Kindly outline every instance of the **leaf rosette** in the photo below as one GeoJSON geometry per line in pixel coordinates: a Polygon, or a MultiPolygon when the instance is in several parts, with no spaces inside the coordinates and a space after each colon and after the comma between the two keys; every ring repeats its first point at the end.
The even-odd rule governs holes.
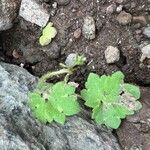
{"type": "Polygon", "coordinates": [[[85,84],[86,89],[81,90],[81,96],[84,101],[85,101],[85,105],[91,108],[92,108],[92,119],[93,119],[99,124],[104,124],[108,127],[110,127],[116,129],[118,128],[121,122],[121,119],[124,119],[127,115],[131,115],[142,107],[141,103],[136,100],[140,98],[140,91],[139,87],[135,86],[136,85],[128,84],[124,83],[124,76],[122,72],[118,71],[116,72],[110,76],[102,75],[101,77],[94,73],[90,73],[88,77],[87,81],[85,84]]]}

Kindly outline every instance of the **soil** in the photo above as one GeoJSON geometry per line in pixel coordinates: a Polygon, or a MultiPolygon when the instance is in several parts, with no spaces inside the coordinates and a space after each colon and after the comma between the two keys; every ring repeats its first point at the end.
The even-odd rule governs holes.
{"type": "MultiPolygon", "coordinates": [[[[36,76],[40,76],[46,72],[50,70],[54,70],[59,68],[59,63],[64,61],[68,54],[75,52],[75,53],[84,54],[87,59],[87,63],[83,66],[81,66],[71,79],[72,79],[76,82],[81,83],[81,87],[82,86],[89,72],[95,72],[100,75],[105,74],[110,74],[115,71],[120,70],[126,75],[126,82],[130,82],[142,86],[150,87],[150,69],[145,64],[143,68],[140,68],[140,62],[141,52],[140,45],[145,43],[149,43],[148,39],[142,34],[143,27],[146,27],[145,22],[137,21],[124,26],[119,24],[116,19],[118,15],[118,12],[107,13],[106,11],[107,7],[114,3],[117,7],[121,4],[123,6],[123,10],[129,13],[133,16],[145,16],[145,18],[148,18],[150,12],[149,9],[149,0],[124,0],[122,4],[117,3],[113,0],[72,0],[66,5],[60,5],[55,11],[55,15],[50,17],[50,21],[53,22],[58,31],[57,37],[53,40],[53,45],[57,45],[57,51],[53,51],[56,53],[56,56],[47,56],[42,50],[43,48],[39,45],[38,40],[42,29],[18,17],[15,21],[14,26],[12,29],[0,33],[0,60],[6,62],[16,64],[18,65],[23,64],[26,69],[30,72],[36,76]],[[74,32],[77,30],[82,29],[84,17],[88,15],[92,16],[96,22],[96,38],[92,40],[88,40],[78,34],[76,39],[74,32]],[[109,45],[116,47],[118,47],[121,53],[121,56],[119,61],[113,64],[107,64],[105,59],[104,52],[109,45]],[[24,53],[28,48],[29,52],[24,53]]],[[[47,3],[43,0],[39,1],[48,9],[51,14],[53,9],[51,5],[54,2],[47,3]],[[50,7],[47,7],[49,3],[50,7]]],[[[150,24],[150,20],[146,20],[148,25],[149,22],[150,24]]]]}

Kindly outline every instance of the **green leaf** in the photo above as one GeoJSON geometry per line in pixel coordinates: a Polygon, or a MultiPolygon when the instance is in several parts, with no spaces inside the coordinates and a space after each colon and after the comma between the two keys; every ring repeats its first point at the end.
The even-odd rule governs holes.
{"type": "Polygon", "coordinates": [[[50,21],[44,29],[43,28],[42,35],[39,40],[40,45],[43,46],[48,45],[56,35],[57,33],[57,32],[56,28],[52,27],[53,25],[52,21],[51,23],[50,21]]]}
{"type": "Polygon", "coordinates": [[[65,122],[65,117],[66,119],[65,114],[61,113],[59,113],[55,115],[54,118],[55,121],[63,125],[65,122]]]}
{"type": "Polygon", "coordinates": [[[46,91],[45,86],[49,88],[47,89],[51,88],[50,89],[49,95],[46,100],[42,95],[44,95],[44,93],[41,95],[39,91],[38,92],[36,91],[30,94],[29,98],[30,98],[29,102],[28,102],[30,107],[33,112],[33,113],[37,118],[39,120],[44,123],[55,121],[61,124],[64,124],[66,115],[67,116],[69,116],[77,114],[80,110],[80,107],[77,101],[77,97],[75,93],[75,87],[71,85],[67,84],[63,82],[59,82],[55,84],[50,86],[50,87],[46,84],[42,84],[44,85],[37,90],[41,89],[42,93],[44,90],[44,92],[46,91]]]}
{"type": "Polygon", "coordinates": [[[103,114],[102,107],[100,106],[95,107],[92,111],[92,119],[96,119],[95,120],[97,124],[102,124],[103,122],[103,114]]]}
{"type": "Polygon", "coordinates": [[[118,128],[121,122],[121,119],[123,119],[128,115],[133,115],[135,111],[139,110],[142,106],[140,102],[136,101],[140,96],[140,91],[138,87],[128,84],[124,84],[124,76],[122,72],[118,71],[109,76],[103,75],[100,78],[97,74],[91,73],[89,75],[87,81],[85,84],[86,89],[81,90],[81,96],[84,101],[85,101],[85,105],[92,108],[92,119],[95,119],[96,122],[100,124],[104,124],[107,126],[115,129],[118,128]]]}
{"type": "Polygon", "coordinates": [[[137,99],[141,98],[140,97],[140,91],[139,87],[135,86],[136,85],[129,84],[125,83],[127,84],[123,84],[123,86],[127,91],[128,92],[131,94],[133,95],[131,96],[133,96],[137,99]]]}

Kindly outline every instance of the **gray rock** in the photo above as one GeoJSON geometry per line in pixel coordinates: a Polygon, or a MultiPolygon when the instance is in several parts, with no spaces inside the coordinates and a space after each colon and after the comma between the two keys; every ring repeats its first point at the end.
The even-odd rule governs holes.
{"type": "Polygon", "coordinates": [[[68,118],[64,126],[59,125],[55,123],[48,125],[44,125],[35,119],[30,111],[29,107],[27,105],[28,95],[29,91],[33,89],[36,83],[36,79],[24,69],[16,66],[3,63],[0,63],[0,107],[0,148],[3,150],[7,149],[8,150],[53,150],[91,150],[89,149],[96,150],[121,150],[121,149],[115,138],[112,134],[111,131],[101,126],[97,126],[87,121],[84,117],[76,116],[68,118]]]}
{"type": "Polygon", "coordinates": [[[36,2],[36,0],[22,0],[20,10],[19,15],[25,19],[25,20],[38,25],[39,26],[44,27],[48,21],[50,16],[50,12],[49,14],[41,5],[36,2]]]}
{"type": "Polygon", "coordinates": [[[59,4],[57,5],[68,5],[70,2],[70,0],[57,0],[55,1],[59,4]]]}
{"type": "Polygon", "coordinates": [[[35,64],[36,63],[40,61],[45,58],[45,56],[44,52],[39,49],[39,47],[35,47],[34,45],[25,45],[21,44],[19,47],[20,50],[22,51],[23,55],[24,58],[27,63],[35,64]]]}
{"type": "Polygon", "coordinates": [[[76,58],[77,54],[76,53],[72,53],[68,55],[65,61],[65,64],[68,66],[74,66],[76,62],[76,58]]]}
{"type": "Polygon", "coordinates": [[[118,61],[119,61],[120,57],[120,53],[118,48],[112,46],[108,46],[106,50],[105,49],[105,54],[106,62],[109,64],[114,63],[118,61]]]}
{"type": "Polygon", "coordinates": [[[141,49],[142,55],[140,59],[141,63],[143,62],[145,58],[150,58],[150,44],[145,46],[141,49]]]}
{"type": "Polygon", "coordinates": [[[19,6],[20,0],[0,0],[0,31],[6,30],[11,28],[13,25],[13,20],[17,17],[17,13],[19,6]]]}
{"type": "Polygon", "coordinates": [[[131,23],[132,19],[132,15],[131,14],[124,11],[122,11],[117,17],[117,22],[118,20],[119,24],[123,25],[127,25],[127,24],[131,23]]]}
{"type": "Polygon", "coordinates": [[[145,29],[144,27],[143,33],[146,37],[150,38],[150,27],[146,27],[145,29]]]}
{"type": "Polygon", "coordinates": [[[113,11],[115,11],[117,6],[115,5],[117,4],[113,4],[109,5],[106,9],[106,14],[111,14],[115,12],[113,11]]]}
{"type": "Polygon", "coordinates": [[[60,51],[60,45],[59,47],[57,43],[53,41],[52,43],[46,46],[42,47],[42,49],[41,50],[46,53],[49,58],[52,59],[57,59],[59,57],[60,51]]]}
{"type": "Polygon", "coordinates": [[[94,17],[88,16],[87,15],[84,19],[84,21],[82,31],[83,36],[87,39],[91,40],[95,38],[95,30],[96,32],[95,22],[93,18],[94,17]]]}

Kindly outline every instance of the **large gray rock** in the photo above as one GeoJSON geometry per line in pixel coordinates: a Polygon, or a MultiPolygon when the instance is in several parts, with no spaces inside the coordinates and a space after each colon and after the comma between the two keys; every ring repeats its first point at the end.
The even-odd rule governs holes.
{"type": "Polygon", "coordinates": [[[38,25],[39,26],[44,27],[48,21],[50,16],[50,13],[47,12],[42,6],[43,5],[38,4],[36,0],[22,0],[20,10],[19,15],[25,19],[25,20],[38,25]]]}
{"type": "Polygon", "coordinates": [[[12,23],[15,18],[16,16],[17,18],[17,13],[19,6],[20,0],[0,0],[0,31],[6,30],[11,28],[13,25],[13,23],[12,23]]]}
{"type": "Polygon", "coordinates": [[[110,130],[100,126],[97,126],[91,122],[88,122],[84,117],[76,116],[68,118],[64,126],[61,126],[55,123],[48,125],[44,125],[39,122],[33,117],[31,112],[27,105],[28,95],[27,97],[28,92],[34,88],[36,83],[36,79],[24,69],[16,66],[3,63],[0,63],[0,149],[3,150],[48,150],[107,150],[120,150],[119,144],[117,142],[115,138],[112,134],[110,130]]]}

